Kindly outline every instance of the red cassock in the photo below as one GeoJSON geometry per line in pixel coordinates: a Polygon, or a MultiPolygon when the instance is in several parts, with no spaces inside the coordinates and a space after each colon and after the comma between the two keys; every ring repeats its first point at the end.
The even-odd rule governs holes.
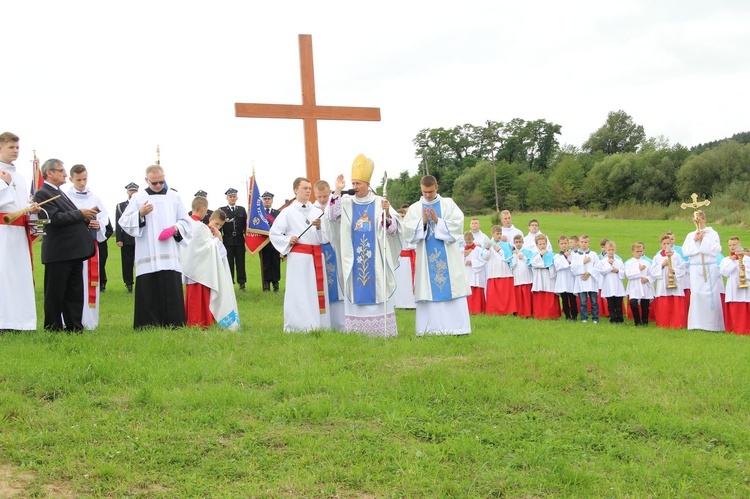
{"type": "Polygon", "coordinates": [[[528,317],[532,317],[533,306],[532,305],[532,293],[531,291],[532,285],[530,282],[529,284],[517,285],[514,286],[514,290],[517,310],[517,316],[526,318],[528,317]]]}
{"type": "Polygon", "coordinates": [[[512,277],[500,277],[498,278],[491,278],[487,280],[486,304],[485,311],[486,314],[500,315],[509,315],[517,312],[517,308],[514,287],[514,281],[512,277]]]}
{"type": "Polygon", "coordinates": [[[688,302],[685,297],[677,296],[662,296],[654,299],[651,304],[650,311],[655,308],[655,322],[657,327],[673,329],[687,328],[687,318],[688,302]]]}
{"type": "Polygon", "coordinates": [[[469,295],[467,299],[469,308],[469,314],[481,314],[485,312],[486,304],[485,296],[485,292],[484,288],[472,286],[471,289],[471,295],[469,295]]]}
{"type": "Polygon", "coordinates": [[[210,297],[210,288],[197,283],[195,284],[187,284],[185,290],[185,302],[186,320],[187,326],[198,326],[204,328],[208,327],[215,321],[209,307],[210,297]]]}
{"type": "Polygon", "coordinates": [[[549,292],[532,292],[533,308],[533,317],[537,319],[555,319],[561,317],[561,311],[559,298],[555,293],[549,292]]]}
{"type": "Polygon", "coordinates": [[[724,309],[725,315],[725,328],[727,332],[743,335],[750,335],[750,302],[727,302],[724,309]]]}

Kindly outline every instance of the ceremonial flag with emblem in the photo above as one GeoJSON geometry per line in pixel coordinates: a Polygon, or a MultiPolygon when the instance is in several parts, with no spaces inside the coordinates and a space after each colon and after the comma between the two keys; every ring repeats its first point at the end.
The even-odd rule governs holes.
{"type": "Polygon", "coordinates": [[[37,190],[41,187],[44,181],[41,171],[38,158],[35,151],[32,153],[34,154],[32,164],[32,178],[30,184],[30,193],[32,197],[37,190]]]}
{"type": "Polygon", "coordinates": [[[251,254],[256,254],[264,247],[270,243],[269,235],[270,225],[260,194],[255,177],[254,171],[248,189],[249,194],[248,205],[248,226],[245,238],[246,247],[251,254]]]}

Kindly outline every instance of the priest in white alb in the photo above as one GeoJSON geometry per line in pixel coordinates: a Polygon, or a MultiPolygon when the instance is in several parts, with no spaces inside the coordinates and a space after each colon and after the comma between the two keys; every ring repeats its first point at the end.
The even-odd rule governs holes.
{"type": "Polygon", "coordinates": [[[192,221],[179,195],[167,187],[164,172],[160,165],[151,165],[146,170],[147,188],[133,195],[120,220],[120,225],[124,231],[135,238],[135,270],[136,276],[135,291],[134,328],[155,327],[183,327],[186,323],[179,244],[183,237],[189,236],[192,230],[192,221]]]}
{"type": "Polygon", "coordinates": [[[439,335],[468,335],[471,331],[467,296],[472,293],[466,275],[463,255],[457,244],[463,235],[464,215],[452,199],[441,197],[438,193],[438,185],[435,177],[428,175],[423,177],[420,183],[422,197],[420,201],[411,205],[404,219],[404,234],[406,241],[417,246],[415,279],[416,317],[416,335],[434,334],[439,335]]]}
{"type": "Polygon", "coordinates": [[[287,265],[284,304],[284,332],[306,332],[319,329],[330,329],[331,325],[328,309],[326,270],[321,245],[324,239],[321,227],[323,212],[310,201],[312,186],[308,179],[299,177],[293,181],[295,200],[278,214],[269,233],[271,243],[282,256],[286,256],[287,265]]]}
{"type": "MultiPolygon", "coordinates": [[[[0,280],[0,330],[36,330],[37,324],[31,248],[29,233],[27,227],[28,217],[23,214],[10,224],[0,223],[0,261],[3,265],[3,276],[0,280]]],[[[13,164],[19,154],[19,137],[9,132],[5,132],[0,135],[0,216],[21,210],[29,206],[28,197],[29,190],[26,181],[13,164]]],[[[31,213],[38,213],[40,209],[37,203],[31,203],[31,213]]]]}
{"type": "Polygon", "coordinates": [[[94,245],[97,249],[96,253],[91,258],[83,261],[83,274],[84,292],[82,322],[85,329],[90,330],[97,329],[99,322],[100,285],[99,278],[99,260],[98,243],[106,240],[105,230],[109,220],[107,211],[100,199],[87,187],[88,177],[88,172],[85,166],[78,164],[71,167],[69,179],[71,183],[66,190],[66,194],[79,209],[86,208],[99,210],[95,220],[89,221],[89,228],[92,233],[92,242],[97,241],[94,245]]]}
{"type": "Polygon", "coordinates": [[[337,177],[335,187],[327,212],[329,219],[329,236],[335,249],[338,261],[339,277],[344,295],[345,319],[345,331],[385,337],[397,336],[398,332],[393,304],[391,300],[396,288],[396,278],[395,271],[399,264],[399,256],[402,248],[401,237],[402,230],[399,217],[386,199],[375,194],[369,186],[374,169],[374,162],[360,153],[355,159],[352,166],[352,179],[353,195],[342,196],[342,189],[346,186],[343,174],[337,177]]]}

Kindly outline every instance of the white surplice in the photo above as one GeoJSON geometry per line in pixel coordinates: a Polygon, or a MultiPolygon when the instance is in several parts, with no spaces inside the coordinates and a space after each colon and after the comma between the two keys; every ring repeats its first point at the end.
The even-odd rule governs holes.
{"type": "Polygon", "coordinates": [[[269,233],[271,243],[282,256],[286,255],[286,279],[284,303],[284,332],[306,332],[317,329],[331,329],[327,284],[325,274],[325,265],[323,265],[323,291],[325,299],[325,313],[321,313],[316,279],[314,255],[310,254],[292,252],[291,238],[303,234],[297,244],[320,246],[323,241],[323,230],[309,225],[323,213],[309,201],[304,205],[296,199],[276,217],[269,233]]]}
{"type": "Polygon", "coordinates": [[[167,270],[181,272],[180,253],[179,245],[172,236],[164,241],[159,241],[159,236],[165,228],[176,225],[182,237],[188,237],[192,229],[192,220],[176,191],[170,190],[163,194],[149,194],[148,188],[133,195],[120,220],[120,226],[127,233],[136,238],[135,257],[135,276],[167,270]],[[147,200],[154,206],[153,211],[144,217],[144,225],[141,225],[140,209],[147,200]]]}
{"type": "MultiPolygon", "coordinates": [[[[0,262],[3,262],[0,283],[0,329],[23,330],[36,330],[37,324],[32,262],[26,226],[6,225],[0,221],[0,262]]],[[[0,162],[0,169],[9,172],[11,176],[11,184],[0,181],[0,213],[11,213],[29,206],[29,192],[28,185],[22,175],[17,172],[15,166],[0,162]]],[[[27,214],[22,217],[26,220],[27,214]]]]}
{"type": "Polygon", "coordinates": [[[688,329],[698,329],[710,331],[724,331],[725,329],[720,295],[723,290],[723,280],[716,264],[716,259],[721,250],[719,234],[710,227],[706,227],[702,241],[694,241],[695,230],[688,234],[682,247],[683,253],[689,260],[690,287],[691,291],[688,318],[688,329]]]}
{"type": "Polygon", "coordinates": [[[467,297],[471,292],[466,274],[463,254],[457,243],[463,234],[464,215],[452,199],[437,195],[433,201],[426,201],[423,196],[420,201],[411,205],[404,219],[404,235],[407,242],[417,246],[415,278],[415,297],[417,302],[416,315],[416,335],[432,334],[441,335],[462,335],[471,333],[471,328],[467,297]],[[432,230],[434,237],[445,244],[447,271],[450,277],[451,299],[446,301],[433,301],[431,281],[439,276],[430,274],[429,261],[427,250],[426,238],[432,230]],[[424,228],[423,217],[424,204],[440,204],[440,213],[437,223],[428,222],[428,231],[424,228]]]}
{"type": "Polygon", "coordinates": [[[209,308],[214,319],[220,327],[234,331],[239,330],[240,322],[235,292],[227,259],[226,249],[221,241],[212,234],[210,228],[201,221],[193,221],[193,229],[187,240],[187,244],[181,248],[181,263],[183,267],[183,283],[188,284],[197,283],[209,288],[209,308]]]}
{"type": "MultiPolygon", "coordinates": [[[[410,258],[406,256],[399,256],[399,260],[400,264],[395,273],[396,274],[397,286],[392,299],[395,308],[408,309],[416,309],[416,303],[414,294],[413,275],[412,263],[410,258]]],[[[403,241],[403,250],[415,250],[416,246],[403,241]]]]}
{"type": "MultiPolygon", "coordinates": [[[[83,293],[83,304],[82,323],[85,329],[92,330],[99,326],[99,317],[100,291],[98,282],[90,282],[89,275],[89,266],[92,259],[88,259],[83,261],[83,268],[82,273],[84,286],[83,293]],[[94,287],[95,295],[95,303],[89,304],[89,290],[94,287]]],[[[88,190],[81,192],[74,189],[73,185],[68,184],[65,189],[65,193],[74,204],[80,209],[89,209],[98,208],[99,212],[96,217],[97,221],[100,223],[100,227],[96,232],[96,242],[105,242],[106,225],[110,222],[106,208],[97,195],[88,190]]],[[[98,266],[98,257],[96,260],[98,266]]]]}

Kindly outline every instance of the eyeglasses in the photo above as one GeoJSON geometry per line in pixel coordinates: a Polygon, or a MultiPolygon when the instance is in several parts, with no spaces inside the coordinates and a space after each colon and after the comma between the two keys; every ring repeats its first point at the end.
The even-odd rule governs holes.
{"type": "Polygon", "coordinates": [[[66,170],[64,169],[50,169],[47,171],[58,172],[66,172],[66,170]]]}
{"type": "Polygon", "coordinates": [[[149,181],[149,182],[152,186],[163,185],[167,182],[163,180],[161,181],[149,181]]]}

